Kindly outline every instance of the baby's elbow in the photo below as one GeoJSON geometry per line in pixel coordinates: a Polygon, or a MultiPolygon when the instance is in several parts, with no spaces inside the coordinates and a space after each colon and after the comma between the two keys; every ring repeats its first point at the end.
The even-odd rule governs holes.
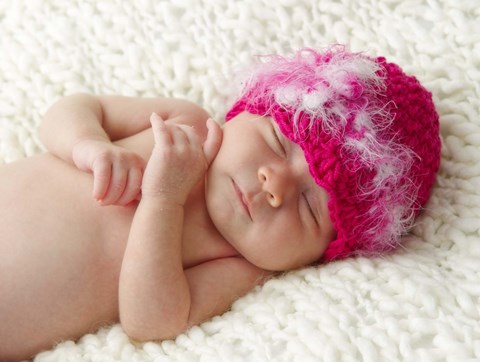
{"type": "Polygon", "coordinates": [[[187,329],[187,323],[183,321],[166,321],[160,322],[156,325],[152,325],[151,321],[144,323],[122,323],[122,328],[129,338],[138,342],[159,341],[173,339],[187,329]]]}
{"type": "Polygon", "coordinates": [[[122,324],[122,327],[126,335],[132,340],[143,343],[144,342],[159,340],[163,340],[157,336],[156,335],[157,339],[150,333],[149,333],[145,330],[140,329],[131,327],[132,326],[127,326],[122,324]]]}

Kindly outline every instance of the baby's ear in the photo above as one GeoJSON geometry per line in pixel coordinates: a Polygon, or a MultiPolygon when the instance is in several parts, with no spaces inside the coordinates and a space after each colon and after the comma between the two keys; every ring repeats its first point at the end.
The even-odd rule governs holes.
{"type": "Polygon", "coordinates": [[[209,166],[217,154],[220,148],[222,142],[223,134],[222,130],[219,124],[213,120],[214,119],[209,118],[206,123],[208,130],[207,136],[205,141],[203,145],[203,149],[207,162],[208,166],[209,166]]]}

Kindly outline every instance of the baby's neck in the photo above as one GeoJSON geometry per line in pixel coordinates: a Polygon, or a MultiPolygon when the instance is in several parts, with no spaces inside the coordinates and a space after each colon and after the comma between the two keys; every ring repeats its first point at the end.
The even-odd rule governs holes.
{"type": "Polygon", "coordinates": [[[184,233],[183,239],[184,247],[184,267],[192,266],[206,261],[228,257],[239,256],[238,252],[229,244],[219,232],[213,223],[208,213],[205,200],[205,183],[201,181],[192,191],[185,206],[184,233]]]}

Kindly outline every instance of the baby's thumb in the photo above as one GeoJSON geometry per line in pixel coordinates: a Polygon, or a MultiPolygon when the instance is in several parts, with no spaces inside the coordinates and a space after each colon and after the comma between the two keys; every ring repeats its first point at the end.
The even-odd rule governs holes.
{"type": "Polygon", "coordinates": [[[220,126],[213,119],[209,118],[206,123],[208,130],[207,137],[203,145],[203,149],[207,162],[208,166],[209,166],[217,154],[220,148],[222,142],[223,134],[220,126]]]}

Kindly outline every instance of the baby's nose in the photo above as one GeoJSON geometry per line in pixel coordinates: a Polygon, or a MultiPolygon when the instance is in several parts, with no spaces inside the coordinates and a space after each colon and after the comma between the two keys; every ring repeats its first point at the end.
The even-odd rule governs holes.
{"type": "Polygon", "coordinates": [[[297,182],[295,179],[294,175],[285,168],[260,167],[258,170],[258,178],[265,193],[267,202],[273,207],[277,208],[282,205],[289,192],[293,190],[297,182]]]}

